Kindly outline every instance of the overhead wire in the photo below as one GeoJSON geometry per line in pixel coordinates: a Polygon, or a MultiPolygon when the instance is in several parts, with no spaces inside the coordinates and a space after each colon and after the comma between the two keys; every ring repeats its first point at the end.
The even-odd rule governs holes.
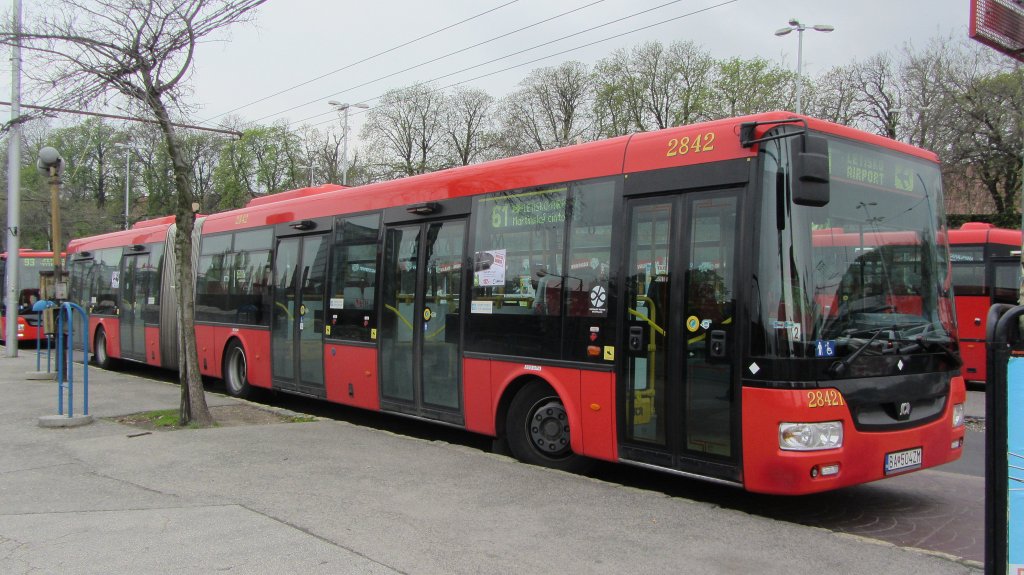
{"type": "MultiPolygon", "coordinates": [[[[727,0],[722,2],[696,10],[658,22],[640,27],[527,61],[441,87],[435,90],[440,91],[518,68],[616,39],[631,34],[666,24],[740,1],[738,0],[727,0]]],[[[449,77],[505,59],[528,52],[535,49],[641,15],[648,12],[682,1],[674,0],[655,7],[568,35],[558,39],[549,41],[478,64],[471,66],[418,83],[428,83],[449,77]]],[[[298,125],[318,118],[333,112],[327,111],[299,120],[298,125]]],[[[383,94],[360,101],[369,102],[380,99],[383,94]]],[[[330,119],[310,125],[314,127],[334,121],[330,119]]],[[[352,87],[332,95],[339,95],[357,87],[352,87]]],[[[363,114],[366,110],[362,110],[351,115],[363,114]]]]}
{"type": "Polygon", "coordinates": [[[367,57],[293,86],[211,117],[199,123],[206,123],[215,119],[289,92],[317,81],[355,66],[402,48],[422,40],[453,28],[518,2],[520,0],[512,0],[506,3],[479,13],[473,16],[443,27],[393,47],[367,57]]]}
{"type": "MultiPolygon", "coordinates": [[[[481,42],[476,43],[403,69],[345,89],[341,91],[305,102],[280,111],[257,118],[252,122],[257,122],[286,113],[293,110],[321,102],[325,99],[378,82],[450,57],[507,37],[523,31],[604,2],[604,0],[596,0],[588,4],[564,12],[481,42]]],[[[673,4],[683,0],[673,0],[673,4]]]]}

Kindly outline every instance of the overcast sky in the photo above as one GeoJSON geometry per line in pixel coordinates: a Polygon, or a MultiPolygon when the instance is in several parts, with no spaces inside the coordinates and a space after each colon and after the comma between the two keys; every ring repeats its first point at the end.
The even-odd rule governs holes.
{"type": "MultiPolygon", "coordinates": [[[[781,38],[773,34],[795,16],[806,25],[829,24],[836,28],[832,33],[804,32],[804,73],[812,76],[827,68],[865,58],[882,51],[899,49],[906,41],[923,46],[931,38],[950,34],[967,35],[969,0],[655,0],[385,0],[380,2],[341,0],[270,0],[259,9],[253,23],[232,27],[224,41],[204,44],[196,56],[192,101],[199,107],[192,121],[215,125],[229,112],[264,124],[283,118],[295,125],[338,121],[326,101],[377,103],[375,99],[389,89],[432,80],[440,88],[465,81],[500,98],[534,69],[576,59],[590,65],[619,47],[629,47],[651,40],[696,42],[717,58],[760,56],[795,69],[798,41],[796,32],[781,38]],[[482,44],[451,56],[446,54],[482,44]],[[451,26],[424,39],[417,38],[451,26]],[[459,23],[490,10],[487,14],[459,23]]],[[[4,81],[4,100],[11,91],[4,81]]],[[[361,118],[352,115],[355,128],[361,118]]]]}

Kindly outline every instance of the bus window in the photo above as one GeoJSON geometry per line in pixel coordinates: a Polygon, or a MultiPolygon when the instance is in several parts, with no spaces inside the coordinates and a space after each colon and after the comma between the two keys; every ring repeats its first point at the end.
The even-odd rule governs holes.
{"type": "Polygon", "coordinates": [[[567,188],[562,187],[508,192],[478,198],[475,205],[476,223],[473,285],[469,323],[473,336],[467,339],[467,348],[481,352],[548,357],[559,357],[561,348],[561,321],[565,281],[575,281],[563,268],[567,188]]]}
{"type": "Polygon", "coordinates": [[[378,251],[380,220],[380,214],[339,217],[336,223],[333,256],[332,277],[329,289],[328,327],[325,335],[330,338],[368,342],[372,341],[372,335],[376,328],[375,297],[379,256],[378,251]]]}
{"type": "Polygon", "coordinates": [[[566,285],[567,315],[565,359],[605,362],[602,348],[613,343],[614,331],[611,315],[607,312],[611,307],[610,296],[613,290],[610,284],[612,235],[615,183],[607,180],[573,186],[570,216],[569,245],[569,270],[566,285]]]}

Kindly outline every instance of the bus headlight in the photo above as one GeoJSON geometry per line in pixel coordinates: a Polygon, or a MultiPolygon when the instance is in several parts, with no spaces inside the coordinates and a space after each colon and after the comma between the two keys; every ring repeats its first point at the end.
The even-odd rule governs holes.
{"type": "Polygon", "coordinates": [[[779,447],[784,450],[807,451],[831,449],[841,447],[843,440],[843,428],[841,420],[815,423],[790,423],[784,422],[779,424],[779,447]]]}
{"type": "Polygon", "coordinates": [[[952,427],[956,428],[964,425],[964,404],[958,403],[959,404],[954,404],[953,408],[952,427]]]}

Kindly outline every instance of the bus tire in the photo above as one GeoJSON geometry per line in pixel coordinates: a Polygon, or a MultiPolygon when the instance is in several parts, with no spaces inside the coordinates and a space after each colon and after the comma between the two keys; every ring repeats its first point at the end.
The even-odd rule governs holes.
{"type": "Polygon", "coordinates": [[[253,390],[247,379],[247,361],[244,349],[238,341],[234,340],[227,347],[224,356],[222,373],[227,393],[232,397],[245,398],[252,396],[253,390]]]}
{"type": "Polygon", "coordinates": [[[109,355],[107,347],[107,340],[104,328],[101,327],[97,329],[94,340],[94,348],[93,359],[96,366],[102,369],[111,370],[114,365],[114,361],[109,355]]]}
{"type": "Polygon", "coordinates": [[[507,416],[505,433],[509,450],[515,458],[525,463],[577,473],[587,470],[592,464],[592,460],[574,453],[571,448],[568,415],[560,398],[549,386],[541,382],[535,381],[528,384],[516,393],[510,404],[507,416]]]}

